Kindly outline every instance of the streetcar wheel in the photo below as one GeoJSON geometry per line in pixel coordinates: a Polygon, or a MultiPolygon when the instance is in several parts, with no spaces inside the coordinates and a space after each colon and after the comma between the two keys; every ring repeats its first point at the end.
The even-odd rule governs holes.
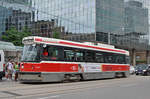
{"type": "Polygon", "coordinates": [[[80,81],[84,81],[83,75],[81,73],[80,75],[80,79],[81,77],[80,81]]]}
{"type": "Polygon", "coordinates": [[[125,78],[127,77],[126,73],[122,73],[122,77],[125,78]]]}
{"type": "Polygon", "coordinates": [[[146,72],[148,73],[145,75],[150,76],[150,72],[146,72]]]}
{"type": "Polygon", "coordinates": [[[125,78],[129,77],[129,74],[125,72],[123,72],[122,75],[123,78],[125,78]]]}
{"type": "Polygon", "coordinates": [[[0,80],[2,80],[2,76],[0,76],[0,80]]]}

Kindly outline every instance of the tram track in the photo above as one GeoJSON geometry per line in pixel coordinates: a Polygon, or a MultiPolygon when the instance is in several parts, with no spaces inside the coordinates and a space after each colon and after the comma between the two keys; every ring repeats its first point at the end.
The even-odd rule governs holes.
{"type": "MultiPolygon", "coordinates": [[[[97,88],[97,86],[100,86],[100,87],[108,87],[103,85],[103,84],[93,84],[93,85],[89,85],[87,86],[87,85],[82,86],[83,84],[79,84],[75,86],[72,86],[72,84],[71,85],[66,85],[62,87],[58,86],[56,87],[56,86],[53,86],[53,88],[52,87],[50,87],[51,89],[49,89],[49,87],[42,87],[40,88],[38,87],[38,88],[33,88],[29,90],[29,89],[27,89],[25,90],[25,89],[22,89],[22,90],[17,90],[16,92],[15,90],[7,91],[6,93],[8,93],[8,94],[14,94],[14,97],[17,98],[18,97],[18,98],[25,98],[26,97],[36,96],[36,95],[55,94],[55,93],[60,93],[61,95],[62,93],[66,93],[66,92],[75,92],[79,90],[81,91],[82,90],[88,89],[91,88],[91,87],[94,88],[94,87],[97,88]],[[22,93],[25,92],[25,94],[18,94],[18,93],[22,93]],[[33,91],[36,90],[36,92],[33,91]],[[15,95],[15,94],[18,94],[18,95],[15,95]],[[64,87],[66,87],[64,88],[64,87]],[[60,88],[59,87],[60,87],[60,88]]],[[[6,98],[6,97],[3,97],[3,98],[6,98]]],[[[85,83],[84,83],[85,84],[85,83]]],[[[4,92],[4,91],[3,91],[4,92]]]]}
{"type": "Polygon", "coordinates": [[[31,88],[34,89],[45,88],[49,87],[53,88],[51,87],[65,86],[63,87],[67,86],[82,85],[83,85],[96,82],[98,81],[99,82],[100,81],[101,83],[106,82],[109,80],[112,80],[119,81],[123,79],[129,79],[127,78],[122,78],[120,79],[112,79],[102,80],[97,80],[83,81],[73,82],[59,83],[55,82],[57,83],[43,83],[37,84],[39,83],[34,83],[30,84],[32,83],[28,84],[18,83],[14,86],[2,88],[0,88],[0,91],[5,91],[9,90],[13,91],[20,90],[27,90],[31,88]]]}
{"type": "Polygon", "coordinates": [[[21,87],[21,86],[14,88],[16,89],[10,88],[5,89],[7,90],[0,89],[0,92],[9,91],[9,93],[17,94],[20,96],[16,96],[14,95],[15,98],[22,98],[34,96],[39,95],[52,94],[59,93],[72,92],[72,91],[74,92],[80,90],[82,91],[83,90],[91,88],[103,87],[107,87],[112,85],[115,84],[130,82],[134,82],[134,79],[130,81],[127,80],[131,78],[124,78],[126,79],[122,78],[124,79],[115,79],[101,80],[91,81],[83,82],[67,83],[59,83],[58,85],[58,83],[54,85],[49,84],[47,85],[48,84],[40,85],[25,86],[21,87]],[[109,82],[110,81],[112,82],[109,82]]]}
{"type": "Polygon", "coordinates": [[[72,82],[60,83],[62,82],[58,83],[57,82],[55,83],[39,83],[41,84],[35,83],[26,84],[20,83],[16,83],[15,85],[15,82],[13,86],[9,86],[1,88],[0,87],[0,91],[5,91],[10,90],[15,91],[20,89],[23,90],[21,89],[26,90],[27,89],[28,90],[30,88],[34,89],[32,88],[36,89],[50,87],[52,87],[63,86],[61,85],[66,86],[71,86],[79,84],[77,85],[81,84],[79,85],[84,84],[89,84],[89,82],[93,83],[98,81],[102,82],[100,83],[106,82],[110,80],[119,81],[123,79],[129,79],[127,78],[120,78],[118,79],[114,79],[100,80],[96,80],[84,81],[72,82]]]}

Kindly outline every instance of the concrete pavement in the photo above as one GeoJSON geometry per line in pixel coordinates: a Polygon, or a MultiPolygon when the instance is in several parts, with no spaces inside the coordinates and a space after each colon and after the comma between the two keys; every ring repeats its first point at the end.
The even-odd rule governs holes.
{"type": "Polygon", "coordinates": [[[62,83],[57,83],[37,84],[21,84],[18,82],[14,82],[6,81],[0,82],[0,99],[25,99],[149,99],[150,95],[149,93],[150,91],[150,76],[132,76],[128,78],[111,79],[101,80],[86,81],[82,82],[62,83]]]}

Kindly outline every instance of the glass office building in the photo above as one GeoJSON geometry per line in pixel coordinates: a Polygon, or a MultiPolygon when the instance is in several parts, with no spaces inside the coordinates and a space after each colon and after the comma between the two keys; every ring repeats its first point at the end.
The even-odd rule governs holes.
{"type": "Polygon", "coordinates": [[[125,21],[125,33],[140,33],[142,35],[147,35],[149,31],[149,24],[148,19],[149,21],[148,14],[148,9],[143,7],[143,4],[141,2],[133,1],[128,1],[130,2],[126,2],[125,9],[126,20],[125,21]]]}
{"type": "Polygon", "coordinates": [[[31,28],[33,35],[38,35],[43,36],[52,37],[54,30],[57,28],[61,35],[63,39],[73,40],[78,41],[95,41],[112,44],[120,47],[129,48],[142,49],[140,48],[146,49],[148,48],[149,30],[149,4],[150,4],[148,0],[0,0],[0,11],[5,14],[0,18],[2,26],[0,26],[1,30],[0,29],[1,34],[5,32],[6,28],[8,27],[7,24],[15,24],[11,21],[5,21],[9,19],[11,20],[10,16],[15,16],[14,14],[10,14],[5,10],[11,9],[13,13],[13,9],[14,10],[19,13],[25,13],[17,16],[22,18],[21,19],[17,19],[23,28],[27,22],[28,21],[28,24],[31,28]],[[27,21],[23,19],[29,18],[27,21]],[[22,10],[20,12],[16,10],[22,10]],[[28,17],[27,16],[28,13],[28,17]]]}
{"type": "Polygon", "coordinates": [[[71,33],[95,33],[95,24],[96,16],[95,18],[96,13],[95,4],[95,0],[31,0],[33,1],[32,4],[34,9],[35,7],[36,12],[35,12],[37,17],[36,18],[35,20],[37,21],[40,20],[44,20],[51,21],[52,19],[56,22],[58,26],[63,26],[65,27],[65,31],[71,33]]]}
{"type": "Polygon", "coordinates": [[[124,10],[125,12],[124,5],[124,0],[96,0],[96,40],[101,41],[107,43],[107,42],[110,43],[112,42],[108,40],[110,34],[112,36],[110,37],[117,35],[124,35],[124,29],[123,31],[124,25],[124,17],[125,15],[124,10]]]}
{"type": "Polygon", "coordinates": [[[4,7],[0,6],[0,36],[1,36],[3,32],[4,34],[6,27],[5,22],[6,24],[6,18],[9,18],[7,17],[11,15],[11,11],[8,9],[4,7]],[[4,14],[4,12],[5,12],[5,13],[4,14]]]}

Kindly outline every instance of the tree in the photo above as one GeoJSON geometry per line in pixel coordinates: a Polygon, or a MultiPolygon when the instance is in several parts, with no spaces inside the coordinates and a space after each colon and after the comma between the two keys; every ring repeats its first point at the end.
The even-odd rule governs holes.
{"type": "Polygon", "coordinates": [[[17,46],[22,46],[23,44],[22,43],[22,39],[27,36],[30,36],[32,33],[27,29],[29,28],[24,27],[26,28],[23,28],[22,32],[18,32],[16,28],[15,27],[11,27],[9,30],[8,29],[4,35],[2,35],[2,40],[9,42],[13,42],[12,43],[17,46]]]}
{"type": "Polygon", "coordinates": [[[60,39],[60,32],[58,28],[54,28],[53,31],[53,38],[60,39]]]}

